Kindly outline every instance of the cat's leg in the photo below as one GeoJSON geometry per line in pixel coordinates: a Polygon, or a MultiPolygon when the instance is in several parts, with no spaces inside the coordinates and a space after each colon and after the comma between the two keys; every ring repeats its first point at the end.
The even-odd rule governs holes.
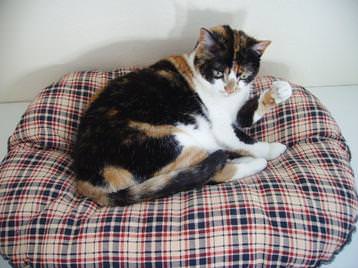
{"type": "MultiPolygon", "coordinates": [[[[238,113],[237,120],[239,126],[244,127],[250,126],[262,118],[266,112],[267,112],[275,106],[287,100],[292,94],[292,88],[286,81],[276,81],[272,83],[272,88],[265,91],[259,96],[253,98],[247,101],[238,113]]],[[[248,155],[269,160],[276,158],[286,150],[286,146],[284,144],[278,143],[257,142],[236,127],[235,132],[236,136],[244,143],[238,151],[240,155],[248,155]]]]}
{"type": "Polygon", "coordinates": [[[243,132],[238,128],[234,126],[230,126],[225,124],[220,125],[222,126],[216,126],[213,130],[218,140],[219,144],[229,151],[232,151],[242,156],[252,156],[256,158],[263,158],[267,160],[271,160],[277,157],[281,154],[286,150],[286,146],[283,144],[275,142],[274,143],[262,142],[258,142],[254,139],[250,137],[243,132]]]}
{"type": "MultiPolygon", "coordinates": [[[[153,177],[165,174],[168,174],[174,171],[182,170],[197,164],[203,160],[208,157],[209,153],[204,149],[197,147],[192,146],[182,149],[181,153],[177,156],[175,160],[164,166],[158,170],[153,174],[153,177]]],[[[121,190],[129,187],[133,185],[137,184],[133,174],[123,168],[110,165],[106,165],[101,172],[103,179],[108,187],[113,192],[121,190]]]]}
{"type": "Polygon", "coordinates": [[[222,170],[218,171],[212,179],[212,182],[218,183],[227,182],[225,181],[235,180],[250,176],[255,174],[265,169],[267,165],[267,161],[263,158],[241,157],[228,162],[222,170]]]}
{"type": "Polygon", "coordinates": [[[241,130],[238,128],[234,126],[234,130],[236,135],[242,143],[241,148],[242,149],[236,150],[235,150],[237,154],[241,156],[243,155],[247,155],[252,156],[258,158],[264,158],[267,160],[271,160],[277,157],[281,154],[286,150],[286,146],[283,144],[275,142],[276,143],[260,142],[256,141],[255,139],[249,136],[241,130]]]}
{"type": "Polygon", "coordinates": [[[250,126],[259,120],[272,108],[288,99],[292,94],[292,89],[290,85],[285,81],[276,81],[272,83],[272,88],[266,90],[260,95],[248,100],[243,106],[238,113],[237,118],[237,122],[239,126],[244,127],[248,127],[250,126]]]}
{"type": "Polygon", "coordinates": [[[257,143],[250,144],[246,144],[241,147],[242,148],[236,151],[241,155],[245,155],[252,156],[256,158],[263,158],[267,160],[271,160],[276,158],[286,151],[287,147],[287,146],[281,143],[275,142],[271,143],[265,142],[255,142],[257,143]]]}
{"type": "Polygon", "coordinates": [[[198,163],[196,156],[190,165],[190,160],[183,158],[175,165],[170,168],[165,169],[167,173],[160,173],[142,182],[131,186],[126,189],[115,192],[109,193],[106,200],[105,205],[109,205],[113,206],[117,205],[121,206],[136,203],[141,201],[153,199],[170,195],[182,191],[188,190],[205,185],[211,180],[212,176],[225,167],[227,160],[227,156],[225,152],[221,150],[218,150],[209,154],[200,161],[198,163]],[[182,169],[175,169],[174,166],[179,167],[181,165],[182,169]]]}
{"type": "Polygon", "coordinates": [[[94,185],[88,181],[77,181],[77,189],[79,193],[90,198],[102,206],[126,205],[171,194],[177,191],[182,191],[206,184],[217,170],[223,168],[228,157],[225,152],[220,150],[211,154],[206,150],[202,148],[193,146],[186,146],[174,160],[159,169],[148,178],[143,181],[139,181],[134,174],[123,168],[117,165],[106,164],[98,174],[98,185],[94,185]]]}

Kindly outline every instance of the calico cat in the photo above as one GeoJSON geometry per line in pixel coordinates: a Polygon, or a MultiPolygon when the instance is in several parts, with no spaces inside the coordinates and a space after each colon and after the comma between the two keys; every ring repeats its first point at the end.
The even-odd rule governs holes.
{"type": "Polygon", "coordinates": [[[265,168],[268,160],[276,158],[286,150],[286,146],[279,143],[258,142],[247,135],[240,129],[251,125],[260,119],[269,109],[290,97],[292,90],[286,82],[276,82],[272,89],[265,90],[260,96],[249,99],[250,84],[258,73],[261,56],[271,41],[259,41],[240,31],[234,30],[226,25],[207,29],[201,28],[199,39],[193,51],[190,53],[161,60],[147,68],[135,71],[111,81],[94,99],[81,120],[73,152],[73,168],[77,176],[77,188],[80,193],[92,199],[102,206],[120,206],[165,196],[211,183],[219,183],[242,178],[258,172],[265,168]]]}

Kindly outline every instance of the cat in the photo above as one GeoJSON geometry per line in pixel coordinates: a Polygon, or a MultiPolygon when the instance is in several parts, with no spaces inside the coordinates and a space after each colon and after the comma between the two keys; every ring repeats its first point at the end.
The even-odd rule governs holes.
{"type": "Polygon", "coordinates": [[[208,183],[220,183],[245,177],[257,173],[265,168],[268,160],[276,158],[286,150],[286,145],[279,143],[270,143],[257,141],[243,132],[241,128],[250,126],[262,118],[267,111],[290,97],[293,91],[287,82],[279,81],[259,96],[250,98],[250,86],[259,71],[261,57],[271,41],[259,41],[242,31],[235,30],[226,24],[208,29],[202,28],[195,48],[189,53],[164,59],[146,68],[137,70],[112,80],[92,101],[81,120],[73,150],[73,169],[77,177],[77,189],[79,193],[90,198],[102,206],[122,206],[161,197],[202,186],[208,183]]]}

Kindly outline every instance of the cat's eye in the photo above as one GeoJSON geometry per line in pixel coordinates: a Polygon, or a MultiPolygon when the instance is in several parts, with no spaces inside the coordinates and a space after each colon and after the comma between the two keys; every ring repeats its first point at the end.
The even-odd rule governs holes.
{"type": "Polygon", "coordinates": [[[243,80],[248,78],[249,76],[249,74],[247,73],[243,73],[240,75],[240,79],[244,79],[243,80]]]}
{"type": "Polygon", "coordinates": [[[213,71],[213,75],[215,79],[219,79],[223,78],[224,75],[222,71],[216,70],[214,69],[213,71]]]}

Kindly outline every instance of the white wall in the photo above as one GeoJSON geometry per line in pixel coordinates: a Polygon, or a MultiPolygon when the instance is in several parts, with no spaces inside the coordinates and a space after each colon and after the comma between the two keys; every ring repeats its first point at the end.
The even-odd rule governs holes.
{"type": "Polygon", "coordinates": [[[151,1],[119,0],[76,1],[72,0],[34,0],[30,1],[10,0],[0,0],[0,102],[31,100],[40,89],[70,71],[95,69],[108,70],[122,66],[134,65],[146,65],[170,54],[186,52],[194,46],[200,26],[209,27],[218,24],[229,24],[236,28],[240,28],[259,38],[273,40],[272,46],[266,54],[262,73],[277,75],[307,86],[351,84],[358,84],[358,55],[357,51],[358,37],[358,0],[313,0],[309,1],[295,0],[278,0],[274,1],[244,0],[209,1],[205,0],[155,0],[151,1]]]}

